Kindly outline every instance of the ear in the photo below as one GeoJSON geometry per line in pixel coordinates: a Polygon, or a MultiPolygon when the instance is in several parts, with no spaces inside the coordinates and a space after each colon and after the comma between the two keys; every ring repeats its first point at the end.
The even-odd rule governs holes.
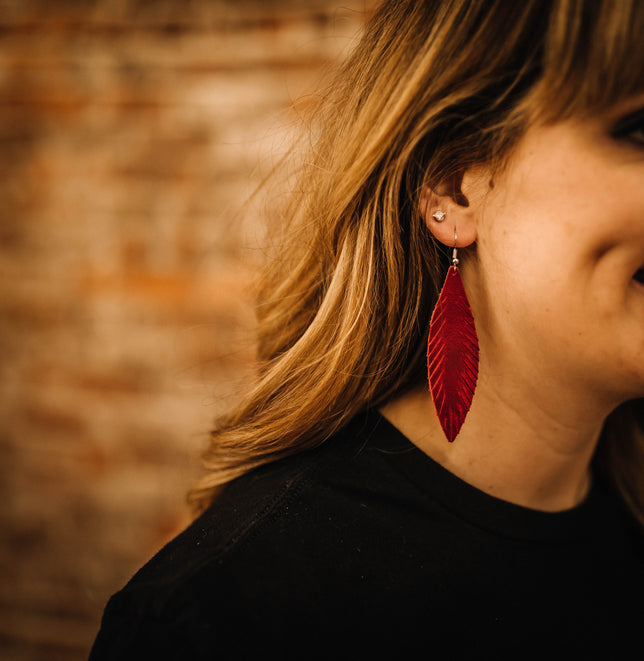
{"type": "Polygon", "coordinates": [[[443,181],[436,187],[425,186],[420,199],[420,214],[429,230],[438,241],[449,247],[463,248],[474,243],[477,237],[476,218],[476,208],[470,202],[462,190],[463,181],[466,176],[461,172],[443,181]],[[442,220],[436,217],[437,212],[441,212],[445,215],[442,220]]]}

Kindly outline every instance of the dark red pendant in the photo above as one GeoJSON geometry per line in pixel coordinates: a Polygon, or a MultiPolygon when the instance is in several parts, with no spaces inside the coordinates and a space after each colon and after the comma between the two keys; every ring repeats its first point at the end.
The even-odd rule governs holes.
{"type": "Polygon", "coordinates": [[[459,432],[471,405],[478,377],[479,353],[479,345],[474,320],[458,267],[452,266],[449,270],[431,318],[427,354],[428,378],[431,393],[441,425],[449,442],[453,441],[459,432]]]}

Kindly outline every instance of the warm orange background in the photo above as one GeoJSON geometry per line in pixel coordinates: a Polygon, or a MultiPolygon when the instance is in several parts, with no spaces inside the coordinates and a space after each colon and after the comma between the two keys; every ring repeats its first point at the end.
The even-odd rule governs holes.
{"type": "Polygon", "coordinates": [[[275,158],[326,67],[342,57],[360,28],[371,0],[250,1],[190,0],[0,0],[0,405],[1,489],[0,658],[48,661],[86,659],[105,602],[147,558],[189,521],[184,495],[199,470],[199,459],[212,418],[229,404],[252,361],[252,282],[264,238],[258,203],[243,204],[275,158]]]}

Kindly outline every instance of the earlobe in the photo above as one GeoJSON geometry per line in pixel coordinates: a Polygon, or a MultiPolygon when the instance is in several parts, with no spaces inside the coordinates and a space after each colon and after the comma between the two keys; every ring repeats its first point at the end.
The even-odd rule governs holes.
{"type": "Polygon", "coordinates": [[[443,194],[440,188],[425,187],[420,199],[420,214],[427,228],[438,241],[449,247],[465,247],[473,243],[476,239],[476,227],[473,210],[458,186],[458,191],[452,184],[443,194]],[[456,233],[456,245],[454,239],[456,233]]]}

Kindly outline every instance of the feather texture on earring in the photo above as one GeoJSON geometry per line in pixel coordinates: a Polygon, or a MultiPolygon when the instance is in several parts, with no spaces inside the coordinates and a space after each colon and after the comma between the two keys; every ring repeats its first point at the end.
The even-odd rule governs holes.
{"type": "Polygon", "coordinates": [[[470,408],[477,382],[479,361],[479,344],[473,317],[460,274],[458,266],[450,266],[430,322],[427,356],[428,376],[429,386],[441,426],[449,442],[453,441],[459,432],[470,408]]]}

